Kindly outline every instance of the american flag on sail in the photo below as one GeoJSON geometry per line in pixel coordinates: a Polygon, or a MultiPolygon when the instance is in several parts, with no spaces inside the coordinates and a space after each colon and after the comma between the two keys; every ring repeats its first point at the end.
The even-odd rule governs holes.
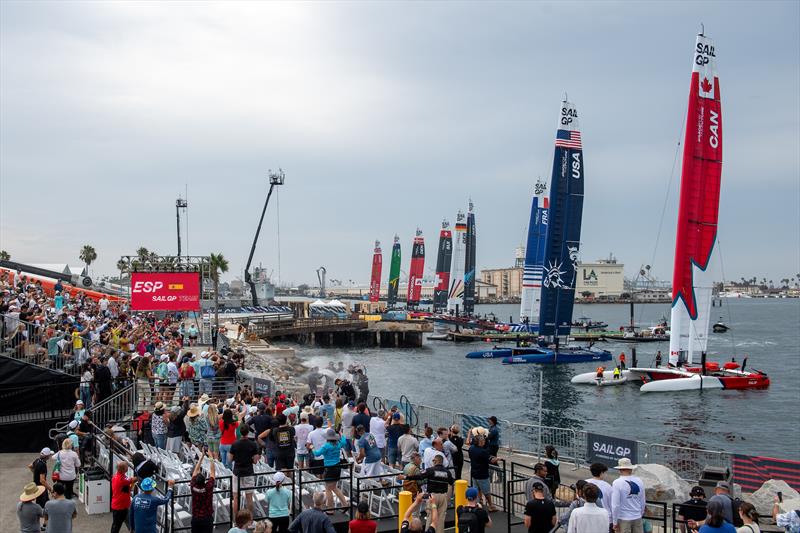
{"type": "Polygon", "coordinates": [[[579,131],[558,130],[555,145],[557,147],[577,149],[582,150],[581,135],[579,131]]]}

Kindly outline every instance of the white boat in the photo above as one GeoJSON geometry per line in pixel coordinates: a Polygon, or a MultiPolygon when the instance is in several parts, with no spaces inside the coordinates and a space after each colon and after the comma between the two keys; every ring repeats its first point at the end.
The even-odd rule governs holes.
{"type": "Polygon", "coordinates": [[[640,392],[656,392],[679,391],[709,389],[721,389],[725,388],[720,379],[714,376],[704,376],[700,374],[695,374],[688,377],[683,377],[671,379],[652,381],[641,385],[640,392]]]}
{"type": "Polygon", "coordinates": [[[613,377],[609,379],[604,376],[604,378],[599,380],[595,378],[594,384],[599,387],[600,386],[608,386],[621,385],[627,381],[627,377],[623,376],[617,379],[613,379],[613,377]]]}
{"type": "MultiPolygon", "coordinates": [[[[597,372],[587,372],[576,375],[571,380],[571,384],[597,384],[597,372]]],[[[642,379],[639,375],[631,373],[629,370],[621,370],[621,379],[628,381],[633,381],[642,379]]],[[[613,370],[603,372],[603,379],[604,381],[613,379],[613,370]]]]}

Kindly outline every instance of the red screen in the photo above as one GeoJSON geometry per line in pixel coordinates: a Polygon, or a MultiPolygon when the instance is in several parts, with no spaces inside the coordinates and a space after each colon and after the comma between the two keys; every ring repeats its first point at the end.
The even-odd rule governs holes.
{"type": "Polygon", "coordinates": [[[172,311],[195,311],[200,310],[200,273],[182,273],[150,272],[148,273],[132,273],[131,282],[131,309],[141,311],[167,310],[172,311]]]}

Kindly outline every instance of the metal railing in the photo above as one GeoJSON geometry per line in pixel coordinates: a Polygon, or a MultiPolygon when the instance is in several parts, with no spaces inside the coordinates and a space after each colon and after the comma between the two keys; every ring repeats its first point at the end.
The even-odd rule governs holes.
{"type": "Polygon", "coordinates": [[[732,469],[732,455],[726,452],[683,447],[679,446],[658,444],[650,444],[647,448],[647,458],[648,462],[661,464],[670,468],[680,477],[684,479],[697,480],[705,466],[711,466],[732,469]]]}

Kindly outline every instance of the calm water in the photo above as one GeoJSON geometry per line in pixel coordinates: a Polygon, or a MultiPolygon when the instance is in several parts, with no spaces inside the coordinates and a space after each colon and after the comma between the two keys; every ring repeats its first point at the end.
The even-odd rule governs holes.
{"type": "MultiPolygon", "coordinates": [[[[322,367],[331,360],[360,361],[366,364],[373,394],[396,399],[405,393],[412,402],[483,415],[495,414],[499,417],[520,422],[536,422],[538,415],[538,369],[544,370],[544,420],[547,425],[587,430],[646,441],[680,445],[691,445],[733,452],[800,459],[800,299],[766,300],[743,299],[728,301],[714,311],[733,327],[725,334],[710,334],[709,360],[728,361],[733,354],[739,362],[745,354],[749,356],[748,365],[769,373],[772,383],[767,391],[718,391],[642,394],[635,384],[612,387],[576,386],[569,382],[574,374],[595,370],[595,364],[545,366],[533,365],[502,366],[499,360],[467,360],[463,355],[484,345],[431,341],[416,349],[340,349],[298,348],[298,356],[322,367]]],[[[596,304],[576,307],[574,316],[586,316],[607,322],[612,329],[628,323],[629,308],[625,305],[596,304]]],[[[635,311],[637,325],[653,325],[663,316],[669,316],[669,305],[638,305],[635,311]]],[[[636,347],[640,364],[651,364],[656,350],[668,351],[668,343],[651,343],[636,347]]],[[[518,305],[478,305],[477,313],[493,312],[503,320],[518,312],[518,305]]],[[[630,344],[600,343],[616,355],[624,350],[630,361],[630,344]]]]}

